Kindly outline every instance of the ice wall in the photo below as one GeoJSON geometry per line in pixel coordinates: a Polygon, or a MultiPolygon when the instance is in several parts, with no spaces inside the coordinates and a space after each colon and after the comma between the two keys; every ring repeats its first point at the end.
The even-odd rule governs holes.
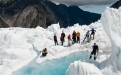
{"type": "Polygon", "coordinates": [[[74,63],[69,66],[69,69],[68,69],[66,74],[69,75],[101,75],[101,74],[104,75],[121,75],[121,6],[119,9],[107,8],[106,9],[104,13],[102,14],[101,21],[105,31],[106,31],[107,34],[111,42],[112,47],[112,51],[110,57],[104,61],[103,62],[99,62],[97,65],[93,66],[90,65],[95,64],[95,62],[92,62],[87,65],[84,64],[87,62],[76,61],[79,63],[74,63]],[[98,72],[94,73],[94,70],[93,72],[92,68],[95,69],[96,72],[97,70],[99,71],[98,72]],[[72,70],[73,68],[73,72],[72,70]],[[101,73],[99,74],[97,73],[101,73]],[[75,65],[77,66],[74,66],[75,65]],[[95,68],[96,67],[98,68],[95,68]],[[101,70],[99,70],[98,69],[99,69],[101,70]]]}
{"type": "Polygon", "coordinates": [[[101,63],[100,68],[104,74],[109,75],[121,75],[121,6],[119,9],[107,8],[105,11],[102,15],[101,21],[104,28],[111,42],[112,48],[112,52],[110,58],[105,61],[101,63]],[[108,72],[107,70],[108,68],[108,72]]]}
{"type": "Polygon", "coordinates": [[[66,74],[67,75],[103,75],[100,70],[96,67],[95,66],[95,65],[83,62],[79,61],[75,61],[74,63],[70,65],[69,69],[66,74]],[[90,70],[90,68],[91,68],[91,69],[90,70]]]}

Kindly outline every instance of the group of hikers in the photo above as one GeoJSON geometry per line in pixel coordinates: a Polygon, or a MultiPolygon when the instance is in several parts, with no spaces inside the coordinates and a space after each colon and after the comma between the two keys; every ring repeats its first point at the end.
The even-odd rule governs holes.
{"type": "MultiPolygon", "coordinates": [[[[70,43],[72,40],[72,44],[76,43],[80,43],[80,32],[77,32],[76,34],[75,29],[72,34],[72,38],[71,40],[71,35],[70,34],[67,36],[68,42],[69,47],[71,43],[70,43]]],[[[86,38],[88,43],[89,41],[90,38],[91,40],[91,35],[94,35],[93,36],[93,40],[94,38],[94,37],[96,30],[95,31],[93,27],[92,29],[87,31],[86,34],[86,35],[83,41],[83,43],[86,38]],[[91,34],[90,33],[91,30],[91,34]]],[[[65,41],[65,33],[62,31],[60,39],[62,44],[62,46],[65,41]]],[[[58,42],[56,34],[55,33],[53,39],[54,37],[54,41],[55,45],[58,45],[58,42]]]]}
{"type": "MultiPolygon", "coordinates": [[[[77,43],[75,42],[80,43],[80,32],[77,32],[77,34],[74,30],[72,34],[72,38],[71,40],[71,35],[70,34],[67,36],[68,42],[69,47],[71,45],[70,43],[72,40],[72,44],[77,43]]],[[[65,33],[62,31],[61,35],[60,40],[62,44],[62,46],[65,41],[65,33]]],[[[55,45],[58,45],[58,42],[56,34],[55,33],[53,39],[54,37],[54,41],[55,45]]]]}
{"type": "MultiPolygon", "coordinates": [[[[76,43],[80,43],[80,32],[77,32],[77,34],[74,30],[72,34],[72,38],[71,40],[71,35],[70,34],[67,36],[68,42],[69,47],[71,44],[70,42],[72,41],[72,44],[76,43]]],[[[93,40],[94,38],[94,37],[96,30],[95,31],[93,27],[92,29],[87,31],[85,37],[83,41],[83,43],[86,38],[88,43],[89,41],[90,38],[91,40],[91,35],[94,35],[93,36],[93,40]],[[91,30],[91,34],[90,33],[91,30]]],[[[92,50],[93,50],[90,55],[89,59],[93,58],[92,57],[93,54],[94,56],[94,60],[96,60],[96,53],[98,53],[99,52],[98,45],[97,46],[95,42],[93,46],[92,45],[92,50]]],[[[65,33],[62,31],[60,39],[62,44],[62,46],[65,41],[65,33]]],[[[54,41],[55,45],[58,45],[58,42],[56,34],[55,33],[53,39],[54,37],[54,41]]],[[[46,56],[47,52],[47,51],[46,47],[42,52],[42,56],[46,56]]]]}

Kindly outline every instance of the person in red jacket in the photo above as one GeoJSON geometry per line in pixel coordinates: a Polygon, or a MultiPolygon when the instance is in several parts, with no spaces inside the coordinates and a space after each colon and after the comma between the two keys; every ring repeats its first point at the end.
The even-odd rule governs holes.
{"type": "Polygon", "coordinates": [[[55,33],[54,36],[54,40],[55,46],[57,44],[58,45],[57,37],[55,33]]]}
{"type": "Polygon", "coordinates": [[[71,35],[69,34],[67,38],[68,38],[68,45],[70,46],[71,39],[71,35]]]}

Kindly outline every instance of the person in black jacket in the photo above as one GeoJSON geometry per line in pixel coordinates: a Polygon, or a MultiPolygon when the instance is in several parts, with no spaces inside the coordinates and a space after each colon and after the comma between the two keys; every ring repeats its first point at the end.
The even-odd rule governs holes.
{"type": "Polygon", "coordinates": [[[73,44],[76,43],[76,32],[74,30],[72,34],[73,44]]]}
{"type": "Polygon", "coordinates": [[[62,44],[62,46],[65,40],[65,33],[62,31],[60,39],[61,39],[62,44]]]}
{"type": "Polygon", "coordinates": [[[47,54],[48,53],[46,47],[44,50],[43,48],[42,55],[44,58],[47,54]]]}
{"type": "Polygon", "coordinates": [[[94,45],[92,47],[93,51],[91,52],[89,60],[90,58],[91,60],[93,53],[94,55],[94,60],[96,60],[96,52],[99,52],[98,45],[97,46],[95,42],[94,45]]]}

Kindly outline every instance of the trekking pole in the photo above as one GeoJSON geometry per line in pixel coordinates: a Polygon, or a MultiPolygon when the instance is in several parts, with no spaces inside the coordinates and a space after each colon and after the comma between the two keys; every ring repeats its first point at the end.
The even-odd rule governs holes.
{"type": "Polygon", "coordinates": [[[97,52],[96,59],[97,57],[99,52],[97,52]]]}

